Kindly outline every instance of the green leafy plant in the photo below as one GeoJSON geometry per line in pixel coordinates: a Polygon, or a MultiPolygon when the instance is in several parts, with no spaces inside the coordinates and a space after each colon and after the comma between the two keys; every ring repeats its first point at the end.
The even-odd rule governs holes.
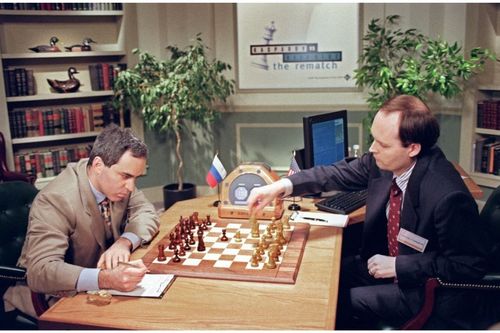
{"type": "Polygon", "coordinates": [[[397,27],[400,19],[400,15],[389,15],[384,20],[372,19],[363,40],[364,45],[362,53],[359,59],[360,67],[355,72],[356,86],[369,88],[369,96],[367,100],[370,110],[369,115],[363,121],[364,128],[369,129],[376,111],[391,97],[400,94],[406,94],[416,96],[423,100],[427,99],[430,93],[436,93],[449,99],[461,93],[463,89],[463,83],[484,68],[484,63],[489,59],[494,60],[496,56],[487,49],[476,47],[471,50],[467,60],[463,55],[462,49],[456,42],[451,44],[441,39],[433,39],[420,33],[415,29],[403,30],[397,27]]]}
{"type": "Polygon", "coordinates": [[[130,69],[120,72],[114,84],[114,102],[115,106],[126,108],[141,113],[146,125],[150,128],[161,131],[173,131],[176,139],[176,156],[178,163],[177,173],[178,189],[183,190],[182,131],[186,129],[186,121],[205,125],[215,120],[219,115],[218,106],[234,93],[234,80],[227,80],[221,72],[232,69],[230,65],[215,59],[211,60],[207,59],[206,52],[207,48],[204,44],[199,33],[192,44],[182,50],[174,46],[166,47],[171,53],[170,59],[161,60],[148,53],[135,48],[132,52],[140,57],[137,65],[130,69]]]}

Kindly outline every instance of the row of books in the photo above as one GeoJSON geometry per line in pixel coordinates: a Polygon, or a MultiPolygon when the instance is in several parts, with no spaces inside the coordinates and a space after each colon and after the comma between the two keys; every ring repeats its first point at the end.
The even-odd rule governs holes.
{"type": "Polygon", "coordinates": [[[76,162],[81,159],[88,157],[91,149],[91,146],[83,146],[79,147],[64,148],[48,151],[38,151],[27,153],[15,153],[14,158],[15,170],[24,174],[35,175],[39,178],[51,177],[57,175],[65,169],[68,163],[72,162],[76,162]]]}
{"type": "Polygon", "coordinates": [[[103,63],[96,64],[89,64],[89,72],[91,84],[91,88],[93,91],[106,90],[112,90],[114,83],[116,77],[121,70],[126,70],[128,64],[124,63],[120,63],[115,65],[111,64],[103,63]]]}
{"type": "Polygon", "coordinates": [[[7,97],[18,96],[26,96],[35,95],[36,93],[35,81],[33,71],[32,69],[20,68],[4,68],[3,73],[5,85],[5,91],[7,97]]]}
{"type": "Polygon", "coordinates": [[[36,137],[39,136],[99,131],[109,123],[121,124],[120,113],[108,104],[91,104],[70,107],[26,108],[14,109],[9,112],[9,121],[12,138],[36,137]]]}
{"type": "Polygon", "coordinates": [[[480,128],[499,130],[500,128],[500,100],[484,100],[478,102],[477,107],[477,127],[480,128]]]}
{"type": "Polygon", "coordinates": [[[106,10],[122,10],[123,8],[122,3],[66,3],[61,3],[0,3],[0,9],[5,10],[62,10],[60,11],[69,10],[93,10],[97,11],[106,10]]]}
{"type": "Polygon", "coordinates": [[[474,144],[474,168],[476,172],[487,173],[496,175],[500,175],[500,141],[496,141],[496,137],[492,136],[488,137],[484,137],[477,140],[474,144]]]}

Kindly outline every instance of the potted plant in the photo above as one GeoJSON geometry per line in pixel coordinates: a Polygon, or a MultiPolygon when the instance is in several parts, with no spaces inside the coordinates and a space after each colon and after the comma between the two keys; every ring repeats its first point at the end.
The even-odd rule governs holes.
{"type": "MultiPolygon", "coordinates": [[[[363,120],[363,124],[368,133],[375,114],[386,100],[395,95],[402,94],[414,95],[425,101],[433,92],[448,99],[452,98],[462,92],[464,82],[483,69],[486,60],[495,59],[495,55],[488,50],[478,47],[472,49],[467,60],[462,53],[462,49],[456,42],[452,44],[439,39],[433,39],[420,33],[415,29],[403,30],[399,28],[393,30],[397,25],[400,19],[400,15],[389,15],[381,23],[380,19],[372,19],[368,26],[367,32],[363,39],[364,45],[362,53],[359,59],[360,66],[355,72],[356,86],[369,88],[369,96],[367,100],[370,110],[369,115],[363,120]]],[[[368,146],[372,140],[371,135],[368,135],[368,146]]]]}
{"type": "Polygon", "coordinates": [[[182,133],[186,128],[186,122],[192,122],[204,125],[214,121],[219,114],[218,107],[220,103],[225,103],[227,98],[234,92],[234,80],[229,80],[224,77],[223,72],[232,69],[230,65],[215,59],[209,60],[206,55],[207,46],[203,42],[201,34],[197,34],[196,39],[183,50],[173,46],[166,46],[171,53],[170,59],[158,59],[149,53],[135,48],[132,53],[139,55],[139,62],[134,67],[120,72],[114,84],[114,102],[116,106],[133,110],[141,114],[147,127],[161,131],[170,131],[174,133],[176,142],[175,152],[177,161],[177,184],[164,185],[164,198],[165,210],[176,201],[195,197],[196,190],[194,184],[184,183],[183,174],[182,133]]]}

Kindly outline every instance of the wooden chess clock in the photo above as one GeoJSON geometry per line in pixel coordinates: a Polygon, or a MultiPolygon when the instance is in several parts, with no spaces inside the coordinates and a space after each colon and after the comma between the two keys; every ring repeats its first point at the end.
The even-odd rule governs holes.
{"type": "MultiPolygon", "coordinates": [[[[263,163],[246,163],[240,165],[229,174],[224,180],[222,184],[221,198],[221,202],[218,207],[218,215],[222,218],[249,218],[249,214],[247,206],[247,200],[253,188],[262,186],[273,183],[275,181],[279,180],[279,176],[267,165],[263,163]]],[[[256,219],[263,219],[280,218],[284,211],[282,198],[277,198],[256,215],[256,219]]]]}

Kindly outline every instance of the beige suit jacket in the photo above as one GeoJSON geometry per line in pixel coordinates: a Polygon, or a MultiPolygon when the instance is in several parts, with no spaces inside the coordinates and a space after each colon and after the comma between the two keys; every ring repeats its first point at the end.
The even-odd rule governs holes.
{"type": "MultiPolygon", "coordinates": [[[[27,235],[18,265],[27,268],[27,281],[30,288],[35,291],[58,296],[64,296],[75,292],[78,279],[83,268],[95,268],[99,258],[106,249],[105,226],[90,186],[86,170],[87,159],[71,164],[55,179],[39,192],[32,205],[27,235]]],[[[111,215],[113,240],[117,240],[123,232],[132,232],[145,242],[149,242],[158,231],[159,220],[154,208],[141,191],[135,189],[128,198],[111,204],[111,215]]]]}

